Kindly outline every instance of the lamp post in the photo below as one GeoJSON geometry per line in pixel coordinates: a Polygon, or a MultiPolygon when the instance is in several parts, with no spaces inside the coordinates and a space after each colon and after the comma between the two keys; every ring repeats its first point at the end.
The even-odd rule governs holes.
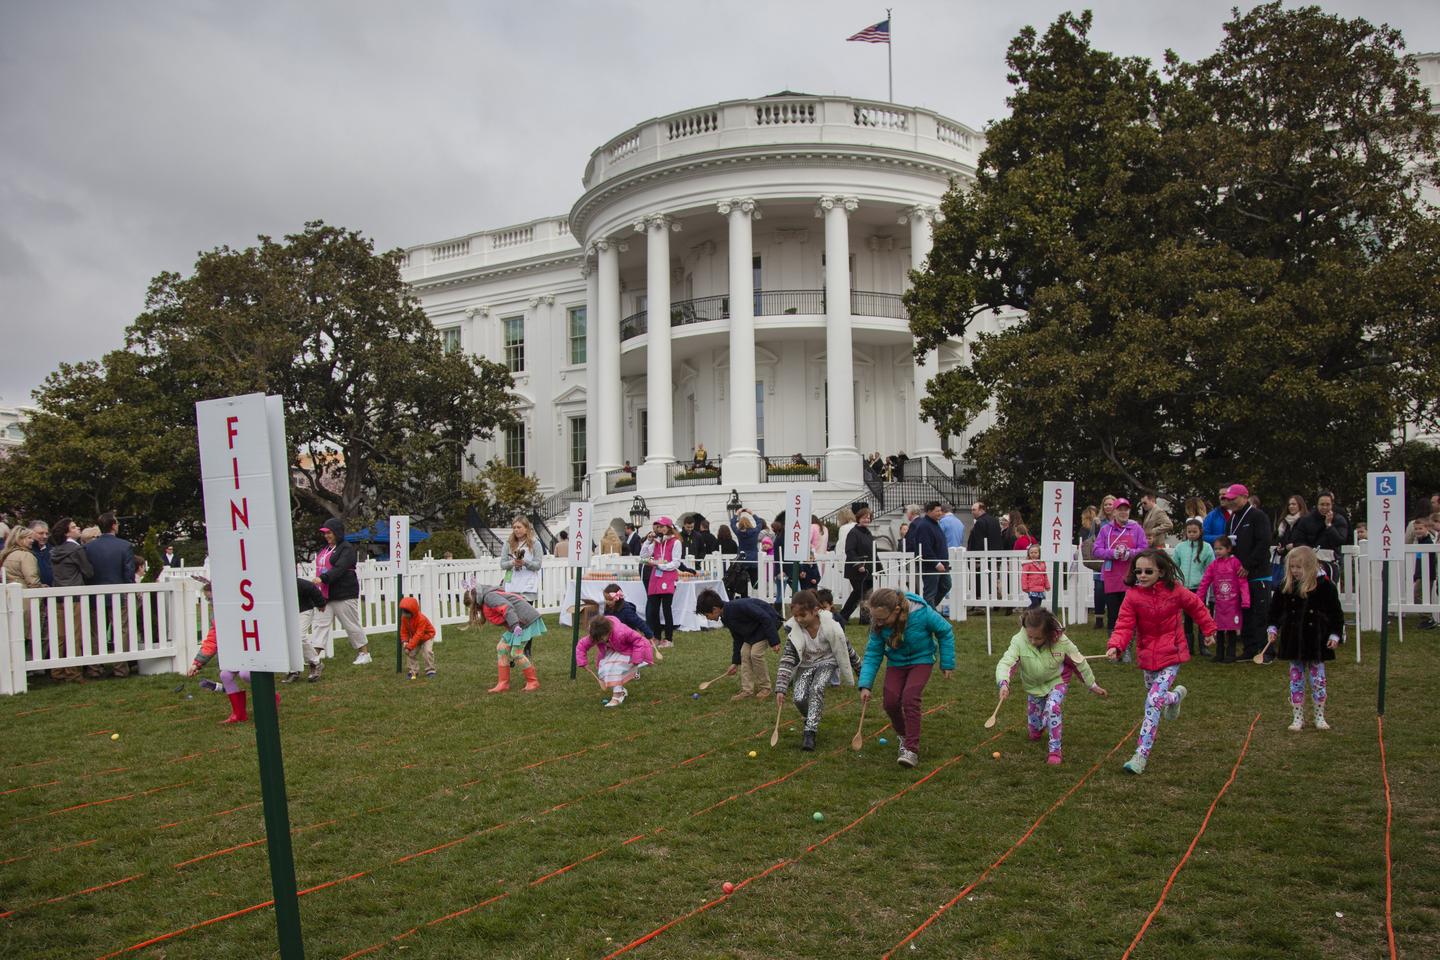
{"type": "Polygon", "coordinates": [[[649,519],[650,514],[647,504],[643,497],[637,495],[633,498],[630,512],[630,516],[633,526],[637,529],[643,526],[644,522],[649,519]]]}

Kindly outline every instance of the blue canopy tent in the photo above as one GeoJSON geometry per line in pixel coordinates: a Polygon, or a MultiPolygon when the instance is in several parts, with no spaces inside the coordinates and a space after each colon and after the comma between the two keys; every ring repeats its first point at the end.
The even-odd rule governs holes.
{"type": "MultiPolygon", "coordinates": [[[[378,521],[371,527],[362,527],[354,532],[346,535],[345,541],[355,543],[367,542],[389,544],[389,528],[387,522],[378,521]]],[[[412,546],[430,538],[430,533],[411,527],[409,531],[409,542],[412,546]]]]}

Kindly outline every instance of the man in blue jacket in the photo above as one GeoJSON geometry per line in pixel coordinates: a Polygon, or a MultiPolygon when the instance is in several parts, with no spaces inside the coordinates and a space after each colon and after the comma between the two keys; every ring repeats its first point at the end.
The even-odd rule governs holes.
{"type": "Polygon", "coordinates": [[[762,700],[770,698],[771,684],[765,657],[766,646],[779,648],[780,615],[770,604],[758,598],[743,597],[725,602],[714,590],[703,590],[697,599],[697,613],[711,621],[719,620],[732,633],[732,664],[726,675],[740,674],[741,690],[731,700],[741,700],[753,696],[762,700]]]}
{"type": "MultiPolygon", "coordinates": [[[[115,535],[118,522],[113,512],[106,512],[96,520],[101,535],[84,547],[94,573],[89,582],[93,585],[134,585],[136,567],[133,545],[115,535]]],[[[112,651],[128,651],[130,647],[127,606],[135,601],[134,595],[122,595],[114,607],[109,595],[100,595],[97,599],[97,614],[102,611],[107,619],[109,646],[112,651]]],[[[113,676],[124,677],[129,676],[131,664],[125,660],[112,665],[113,676]]],[[[98,666],[87,671],[93,678],[102,675],[98,666]]]]}
{"type": "Polygon", "coordinates": [[[925,504],[923,515],[915,518],[906,534],[905,543],[906,550],[921,558],[923,593],[925,601],[937,609],[950,588],[947,541],[939,523],[942,512],[940,501],[931,501],[925,504]]]}

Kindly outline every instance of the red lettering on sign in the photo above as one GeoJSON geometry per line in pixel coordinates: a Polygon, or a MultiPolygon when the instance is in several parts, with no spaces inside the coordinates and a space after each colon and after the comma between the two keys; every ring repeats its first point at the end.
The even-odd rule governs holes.
{"type": "Polygon", "coordinates": [[[237,530],[237,520],[248,529],[248,498],[241,498],[239,504],[231,500],[231,512],[232,532],[237,530]]]}
{"type": "Polygon", "coordinates": [[[242,611],[249,612],[254,609],[255,603],[251,589],[252,585],[252,581],[247,578],[240,581],[239,592],[243,599],[242,605],[242,611]]]}
{"type": "Polygon", "coordinates": [[[236,416],[230,416],[226,419],[228,439],[228,447],[234,450],[234,441],[238,434],[238,430],[237,426],[239,418],[236,416]]]}
{"type": "Polygon", "coordinates": [[[241,568],[243,572],[248,570],[246,546],[246,542],[242,537],[239,541],[241,568]]]}
{"type": "Polygon", "coordinates": [[[238,491],[240,487],[239,478],[238,459],[232,457],[232,468],[234,489],[238,491]]]}
{"type": "Polygon", "coordinates": [[[242,620],[240,623],[241,627],[242,641],[242,648],[247,651],[249,650],[249,642],[252,638],[255,642],[255,652],[261,651],[258,620],[252,620],[248,621],[242,620]]]}

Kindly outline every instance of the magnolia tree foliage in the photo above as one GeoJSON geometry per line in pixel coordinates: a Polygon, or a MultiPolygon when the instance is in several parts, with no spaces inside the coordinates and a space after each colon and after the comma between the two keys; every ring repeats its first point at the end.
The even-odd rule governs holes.
{"type": "Polygon", "coordinates": [[[467,445],[514,421],[510,374],[501,365],[443,349],[438,335],[400,278],[398,252],[378,254],[361,234],[316,222],[280,241],[261,236],[257,245],[239,251],[224,247],[201,254],[190,276],[164,272],[151,282],[144,311],[127,330],[126,349],[107,355],[102,363],[60,368],[36,395],[41,412],[32,422],[19,463],[25,471],[5,470],[5,479],[20,478],[29,501],[92,515],[102,509],[134,510],[174,530],[194,529],[201,519],[193,404],[200,399],[257,392],[280,395],[285,404],[293,503],[308,519],[335,514],[357,525],[395,511],[433,520],[458,497],[467,445]]]}
{"type": "Polygon", "coordinates": [[[1091,14],[1063,15],[1042,35],[1027,27],[1010,45],[1011,114],[991,126],[974,187],[947,194],[931,257],[907,297],[918,350],[932,349],[990,312],[1019,318],[996,334],[980,336],[966,361],[934,379],[922,412],[946,433],[959,434],[992,402],[997,420],[971,446],[987,490],[1018,497],[1033,496],[1040,477],[1074,477],[1084,490],[1141,490],[1178,497],[1241,477],[1274,497],[1323,485],[1352,491],[1408,421],[1436,428],[1440,414],[1440,221],[1420,191],[1439,182],[1437,122],[1398,32],[1307,8],[1287,10],[1272,3],[1233,18],[1216,53],[1192,64],[1169,55],[1163,68],[1096,49],[1088,42],[1091,14]]]}

